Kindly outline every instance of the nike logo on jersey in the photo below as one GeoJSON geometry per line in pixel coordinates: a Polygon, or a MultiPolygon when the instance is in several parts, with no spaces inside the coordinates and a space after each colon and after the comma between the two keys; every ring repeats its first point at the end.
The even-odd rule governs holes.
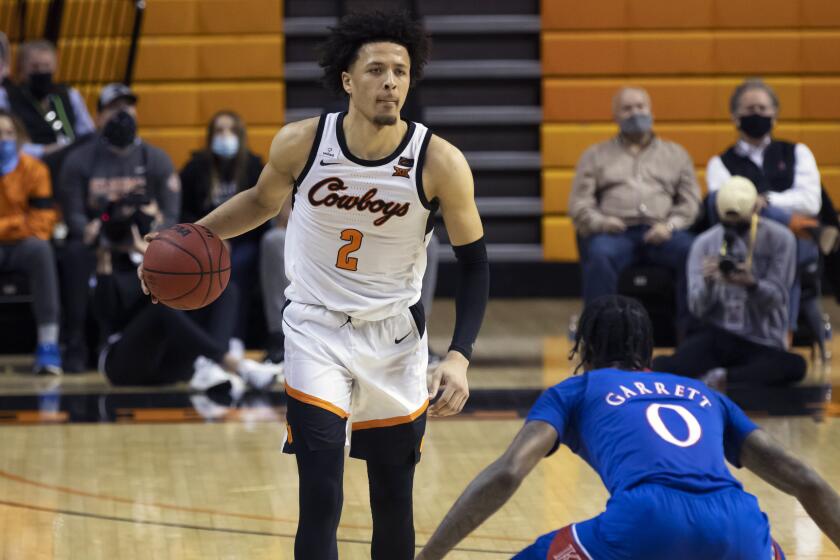
{"type": "Polygon", "coordinates": [[[401,338],[397,339],[395,337],[395,344],[399,344],[409,336],[410,336],[411,332],[410,332],[401,338]]]}
{"type": "Polygon", "coordinates": [[[339,193],[348,189],[339,177],[329,177],[313,185],[307,195],[310,203],[315,206],[335,207],[342,210],[349,211],[369,212],[383,215],[372,222],[374,226],[381,226],[394,216],[401,217],[407,215],[411,203],[386,202],[385,200],[375,198],[378,192],[378,188],[370,188],[363,196],[354,196],[339,193]],[[318,197],[323,186],[330,192],[321,198],[318,197]]]}
{"type": "Polygon", "coordinates": [[[319,161],[321,166],[336,165],[342,163],[340,162],[325,162],[323,159],[319,161]]]}

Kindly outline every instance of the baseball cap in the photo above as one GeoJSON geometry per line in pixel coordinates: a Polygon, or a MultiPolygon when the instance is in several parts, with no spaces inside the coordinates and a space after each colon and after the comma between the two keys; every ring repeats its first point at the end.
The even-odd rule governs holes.
{"type": "Polygon", "coordinates": [[[749,220],[753,215],[758,195],[757,190],[753,182],[746,178],[741,176],[733,176],[722,185],[717,194],[716,203],[718,214],[721,218],[728,214],[733,213],[743,220],[749,220]]]}
{"type": "Polygon", "coordinates": [[[109,83],[102,88],[98,101],[97,107],[100,112],[105,107],[116,100],[125,98],[130,100],[132,104],[136,103],[138,98],[131,89],[130,87],[122,83],[118,83],[109,83]]]}

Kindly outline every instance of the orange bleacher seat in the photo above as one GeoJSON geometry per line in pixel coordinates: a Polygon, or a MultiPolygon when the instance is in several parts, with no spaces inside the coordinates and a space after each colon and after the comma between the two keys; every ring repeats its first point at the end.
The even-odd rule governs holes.
{"type": "Polygon", "coordinates": [[[143,36],[148,37],[162,35],[193,35],[199,33],[198,15],[199,3],[195,0],[149,0],[146,7],[143,24],[143,36]]]}
{"type": "Polygon", "coordinates": [[[568,211],[568,202],[575,173],[573,169],[543,169],[542,174],[541,186],[543,205],[543,210],[544,214],[566,214],[568,211]]]}
{"type": "Polygon", "coordinates": [[[571,218],[564,216],[544,216],[542,220],[542,239],[544,260],[549,261],[572,262],[577,262],[579,258],[574,229],[571,218]]]}
{"type": "Polygon", "coordinates": [[[840,3],[833,0],[763,0],[758,6],[754,0],[590,0],[583,2],[576,0],[542,0],[542,28],[547,30],[666,29],[691,28],[697,29],[720,28],[741,28],[745,29],[766,28],[830,27],[840,26],[840,3]]]}
{"type": "MultiPolygon", "coordinates": [[[[240,114],[248,126],[260,125],[277,126],[284,121],[284,84],[276,82],[248,82],[243,84],[234,82],[188,83],[142,84],[132,86],[139,98],[138,109],[140,124],[145,127],[172,126],[205,126],[216,112],[223,109],[230,109],[240,114]]],[[[96,103],[101,87],[97,84],[83,84],[78,88],[86,101],[91,115],[95,115],[97,111],[96,103]]]]}
{"type": "Polygon", "coordinates": [[[840,31],[811,31],[639,32],[635,32],[571,33],[547,32],[542,35],[543,71],[546,76],[563,75],[635,75],[700,74],[821,73],[840,71],[840,31]]]}
{"type": "Polygon", "coordinates": [[[210,83],[185,83],[139,84],[134,88],[140,99],[138,108],[140,121],[144,126],[204,126],[217,111],[224,109],[230,109],[240,114],[248,126],[261,125],[275,125],[284,121],[284,84],[277,82],[212,82],[210,83]]]}
{"type": "MultiPolygon", "coordinates": [[[[621,86],[632,85],[643,87],[651,94],[655,119],[659,122],[672,121],[729,121],[729,97],[735,88],[743,80],[739,78],[715,77],[711,78],[665,78],[617,79],[613,78],[591,79],[572,79],[548,78],[543,81],[543,112],[545,122],[577,122],[608,121],[612,120],[611,107],[612,96],[621,86]]],[[[781,107],[780,115],[783,120],[830,120],[840,118],[840,78],[807,77],[803,78],[768,78],[767,83],[774,88],[780,99],[781,107]]]]}
{"type": "Polygon", "coordinates": [[[144,36],[214,34],[251,33],[279,33],[282,29],[282,0],[148,0],[143,30],[144,36]]]}
{"type": "MultiPolygon", "coordinates": [[[[575,173],[574,169],[568,168],[551,168],[542,170],[542,189],[543,211],[545,215],[556,214],[567,214],[569,198],[575,173]]],[[[696,167],[695,172],[698,184],[702,195],[705,196],[707,190],[705,178],[705,167],[696,167]]]]}
{"type": "MultiPolygon", "coordinates": [[[[541,133],[544,167],[573,167],[585,149],[595,143],[609,138],[618,132],[615,125],[608,124],[588,125],[577,125],[543,124],[541,133]]],[[[691,155],[696,165],[705,165],[709,158],[717,154],[737,139],[736,132],[731,124],[726,123],[714,124],[685,124],[665,123],[654,128],[661,137],[681,144],[691,155]]],[[[792,141],[800,141],[806,143],[814,153],[819,165],[824,166],[840,165],[840,124],[806,123],[782,123],[777,128],[776,137],[792,141]]]]}
{"type": "Polygon", "coordinates": [[[251,36],[152,37],[141,40],[135,75],[137,81],[187,80],[202,79],[259,79],[278,78],[282,77],[283,43],[281,35],[259,35],[251,36]]]}
{"type": "MultiPolygon", "coordinates": [[[[143,128],[141,125],[140,134],[143,139],[167,152],[177,169],[182,167],[194,150],[202,149],[205,144],[205,137],[206,131],[204,127],[195,127],[143,128]]],[[[270,127],[260,126],[249,128],[249,145],[251,150],[266,159],[271,142],[279,127],[270,127]]]]}
{"type": "Polygon", "coordinates": [[[58,80],[65,81],[72,83],[81,79],[109,81],[115,79],[122,80],[124,69],[122,59],[129,46],[129,40],[112,38],[101,40],[96,40],[88,38],[60,39],[57,46],[59,55],[58,80]]]}

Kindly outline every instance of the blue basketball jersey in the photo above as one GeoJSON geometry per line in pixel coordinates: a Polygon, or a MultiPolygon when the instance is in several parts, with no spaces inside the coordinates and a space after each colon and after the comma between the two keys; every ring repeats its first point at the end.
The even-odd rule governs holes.
{"type": "Polygon", "coordinates": [[[657,484],[690,492],[708,492],[733,487],[741,489],[741,485],[730,473],[724,459],[739,468],[741,443],[757,426],[730,400],[698,381],[669,374],[602,369],[575,376],[546,390],[531,409],[526,421],[543,421],[553,426],[559,435],[557,445],[564,444],[583,459],[597,472],[612,495],[642,484],[657,484]]]}

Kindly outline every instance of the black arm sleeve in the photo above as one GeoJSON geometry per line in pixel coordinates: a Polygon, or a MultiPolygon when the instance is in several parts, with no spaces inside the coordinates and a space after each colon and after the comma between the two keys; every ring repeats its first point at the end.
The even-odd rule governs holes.
{"type": "Polygon", "coordinates": [[[464,246],[453,246],[458,265],[458,280],[456,292],[456,317],[454,334],[449,350],[455,350],[462,354],[469,360],[472,354],[473,346],[480,329],[489,295],[489,266],[484,237],[464,246]]]}

